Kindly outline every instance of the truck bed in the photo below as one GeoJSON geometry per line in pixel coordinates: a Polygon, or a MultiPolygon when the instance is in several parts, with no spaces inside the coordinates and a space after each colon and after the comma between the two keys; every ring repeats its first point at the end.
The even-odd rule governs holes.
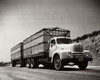
{"type": "Polygon", "coordinates": [[[66,37],[69,37],[70,35],[70,31],[69,30],[65,30],[60,28],[45,28],[36,33],[32,35],[23,41],[23,45],[24,53],[23,51],[24,55],[23,53],[24,57],[24,58],[31,57],[31,56],[40,55],[41,53],[45,55],[46,54],[47,55],[49,55],[45,53],[47,53],[49,49],[49,45],[48,42],[52,37],[63,36],[66,34],[67,34],[66,37]]]}

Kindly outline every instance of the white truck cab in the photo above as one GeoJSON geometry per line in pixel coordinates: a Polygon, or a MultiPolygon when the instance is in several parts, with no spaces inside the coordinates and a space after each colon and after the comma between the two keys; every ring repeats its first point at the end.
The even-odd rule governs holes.
{"type": "Polygon", "coordinates": [[[55,69],[59,70],[59,69],[63,68],[64,65],[68,64],[69,65],[73,65],[71,64],[75,65],[74,64],[78,65],[80,69],[85,69],[87,67],[88,63],[88,61],[91,61],[92,60],[92,56],[88,50],[84,50],[82,45],[79,43],[73,43],[71,39],[68,37],[55,37],[51,39],[50,42],[49,52],[49,56],[51,59],[51,63],[53,63],[55,68],[55,69]]]}

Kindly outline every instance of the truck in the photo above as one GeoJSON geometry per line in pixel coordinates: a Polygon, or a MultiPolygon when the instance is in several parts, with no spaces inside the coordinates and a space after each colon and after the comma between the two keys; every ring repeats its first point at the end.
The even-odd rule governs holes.
{"type": "Polygon", "coordinates": [[[43,28],[43,29],[39,31],[27,38],[22,42],[15,46],[11,49],[11,57],[12,67],[14,67],[17,65],[15,64],[20,64],[20,67],[26,67],[26,64],[29,68],[33,67],[31,68],[38,68],[39,66],[39,64],[41,64],[46,68],[53,68],[57,70],[59,70],[63,69],[65,65],[69,65],[72,66],[76,65],[80,68],[79,69],[83,70],[87,68],[88,64],[88,62],[93,60],[92,56],[89,50],[84,50],[83,46],[81,45],[83,44],[77,43],[73,43],[73,42],[70,37],[70,31],[68,30],[57,27],[53,27],[55,28],[43,28]]]}

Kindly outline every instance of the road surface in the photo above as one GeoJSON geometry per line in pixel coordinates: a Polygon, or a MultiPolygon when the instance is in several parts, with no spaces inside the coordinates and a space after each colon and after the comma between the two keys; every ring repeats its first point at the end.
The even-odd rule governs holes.
{"type": "Polygon", "coordinates": [[[44,69],[43,67],[34,69],[30,68],[32,69],[30,69],[26,67],[25,68],[13,67],[13,68],[9,66],[5,66],[7,67],[0,67],[0,80],[99,80],[100,78],[100,67],[90,66],[86,68],[88,69],[84,70],[79,70],[78,67],[74,66],[76,67],[65,67],[65,69],[60,71],[58,71],[50,69],[44,69]]]}

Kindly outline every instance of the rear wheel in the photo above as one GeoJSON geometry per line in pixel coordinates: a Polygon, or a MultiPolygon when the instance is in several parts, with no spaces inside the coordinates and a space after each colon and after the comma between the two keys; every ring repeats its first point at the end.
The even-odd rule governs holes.
{"type": "Polygon", "coordinates": [[[31,60],[29,59],[27,59],[28,68],[31,68],[31,60]]]}
{"type": "Polygon", "coordinates": [[[22,67],[22,60],[19,61],[20,67],[22,67]]]}
{"type": "Polygon", "coordinates": [[[26,67],[26,61],[25,60],[21,60],[20,67],[26,67]]]}
{"type": "Polygon", "coordinates": [[[82,61],[84,62],[79,62],[78,65],[79,69],[82,70],[86,69],[86,68],[88,65],[88,61],[82,61]]]}
{"type": "Polygon", "coordinates": [[[34,59],[32,58],[31,60],[32,68],[37,68],[39,64],[37,60],[38,59],[34,59]]]}
{"type": "Polygon", "coordinates": [[[20,67],[23,67],[23,61],[21,60],[19,60],[20,67]]]}
{"type": "Polygon", "coordinates": [[[23,60],[23,67],[26,67],[26,60],[23,60]]]}
{"type": "Polygon", "coordinates": [[[59,55],[56,55],[54,58],[54,68],[57,70],[61,70],[63,68],[63,64],[61,60],[60,59],[59,55]]]}
{"type": "Polygon", "coordinates": [[[15,67],[16,65],[16,61],[12,61],[12,67],[15,67]]]}

